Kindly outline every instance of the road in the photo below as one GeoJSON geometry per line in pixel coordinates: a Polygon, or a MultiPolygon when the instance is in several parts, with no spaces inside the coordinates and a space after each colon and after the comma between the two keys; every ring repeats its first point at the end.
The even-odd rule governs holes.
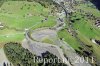
{"type": "MultiPolygon", "coordinates": [[[[28,34],[29,33],[27,30],[26,34],[26,38],[29,44],[30,45],[28,49],[32,52],[34,52],[38,55],[39,55],[44,52],[48,50],[49,51],[59,57],[64,58],[63,52],[64,54],[65,52],[65,54],[68,58],[65,59],[68,59],[64,62],[68,62],[66,64],[69,66],[73,66],[71,65],[76,66],[92,66],[88,63],[86,63],[85,59],[83,63],[80,63],[82,62],[76,63],[77,58],[83,58],[79,56],[71,46],[68,45],[70,44],[68,44],[64,41],[63,40],[59,40],[58,38],[54,40],[53,39],[54,43],[55,44],[57,45],[52,45],[46,43],[42,43],[41,40],[43,38],[47,36],[47,35],[50,36],[51,34],[55,37],[57,37],[57,31],[59,31],[58,27],[59,28],[62,29],[64,27],[65,23],[63,21],[63,25],[59,26],[61,27],[57,26],[62,23],[59,23],[62,21],[58,20],[57,21],[57,25],[56,25],[52,28],[56,28],[56,30],[54,32],[48,32],[50,31],[51,31],[51,29],[48,31],[48,29],[44,29],[38,30],[38,28],[35,32],[35,29],[31,35],[28,34]],[[32,38],[36,40],[34,42],[32,39],[32,38]],[[61,46],[63,47],[61,51],[61,48],[58,47],[62,47],[61,46]],[[55,47],[57,48],[52,48],[52,46],[55,47]],[[69,61],[67,60],[69,59],[69,61]],[[31,36],[31,39],[30,37],[31,36]]],[[[61,6],[64,10],[62,12],[64,11],[66,13],[62,15],[68,16],[67,15],[69,14],[67,14],[68,12],[68,8],[67,10],[62,6],[61,6]]],[[[61,0],[56,0],[58,1],[56,2],[57,1],[54,1],[60,5],[61,0]]],[[[57,19],[61,18],[59,15],[57,19]]],[[[52,38],[53,37],[48,37],[51,38],[52,41],[52,38]]],[[[62,0],[63,1],[65,0],[62,0]]]]}

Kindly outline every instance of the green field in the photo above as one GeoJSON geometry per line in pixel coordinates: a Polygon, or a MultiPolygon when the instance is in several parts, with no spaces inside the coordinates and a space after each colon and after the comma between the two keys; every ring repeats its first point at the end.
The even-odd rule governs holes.
{"type": "Polygon", "coordinates": [[[75,6],[75,8],[84,10],[84,11],[88,13],[89,12],[96,16],[96,17],[100,17],[100,11],[94,7],[92,3],[88,3],[90,4],[82,4],[75,6]]]}
{"type": "Polygon", "coordinates": [[[99,29],[92,24],[94,23],[90,20],[85,18],[81,18],[82,16],[77,13],[76,15],[77,17],[75,18],[79,18],[81,19],[77,21],[77,19],[74,24],[73,22],[73,26],[76,31],[77,31],[78,35],[78,36],[82,42],[83,40],[83,42],[88,45],[92,45],[93,46],[93,50],[96,54],[98,57],[99,59],[100,55],[99,51],[100,47],[98,47],[98,45],[93,43],[91,40],[91,39],[95,39],[99,40],[100,38],[100,29],[99,29]],[[80,18],[80,16],[81,16],[81,17],[80,18]]]}
{"type": "MultiPolygon", "coordinates": [[[[3,29],[1,26],[0,29],[0,47],[1,49],[4,45],[5,44],[9,42],[19,42],[21,45],[21,43],[25,38],[25,31],[29,29],[30,29],[30,31],[29,33],[38,28],[48,27],[50,28],[56,25],[56,19],[61,17],[58,17],[56,13],[56,12],[58,13],[59,12],[60,14],[60,7],[56,6],[57,8],[49,2],[51,0],[47,0],[47,2],[42,1],[38,3],[37,0],[36,1],[35,3],[35,0],[31,2],[25,1],[5,1],[0,8],[0,26],[3,25],[3,29]],[[45,3],[45,4],[43,7],[43,3],[45,3]],[[58,10],[55,9],[59,8],[58,9],[58,10]],[[48,5],[49,3],[49,7],[48,5]]],[[[97,19],[95,18],[100,18],[100,11],[97,9],[95,7],[92,3],[88,2],[86,3],[76,4],[76,5],[71,7],[69,6],[68,5],[70,11],[70,8],[72,8],[73,12],[66,15],[69,15],[69,18],[65,18],[64,23],[65,21],[66,26],[62,27],[64,28],[60,30],[57,32],[57,39],[59,39],[66,42],[68,44],[69,44],[74,50],[75,48],[76,54],[78,50],[81,53],[77,53],[81,56],[86,56],[84,52],[85,51],[90,52],[91,54],[91,55],[87,57],[95,56],[96,57],[95,59],[96,61],[100,60],[100,45],[92,42],[92,39],[99,40],[100,40],[100,28],[98,28],[95,24],[95,23],[97,19]]],[[[47,43],[55,45],[54,42],[55,41],[54,39],[50,39],[47,37],[40,42],[47,43]]],[[[12,49],[14,45],[12,45],[11,47],[12,49]]],[[[59,47],[63,49],[63,46],[59,47]]],[[[29,37],[32,38],[30,35],[32,34],[30,34],[29,37]]],[[[17,50],[16,48],[13,49],[17,50]]],[[[79,0],[78,0],[76,1],[81,1],[79,0]]],[[[16,56],[15,58],[17,59],[16,56]]]]}
{"type": "Polygon", "coordinates": [[[42,27],[51,27],[55,25],[56,24],[55,17],[51,15],[49,15],[49,14],[51,10],[51,8],[46,8],[39,4],[40,3],[35,2],[19,1],[6,1],[8,2],[4,2],[2,6],[0,8],[0,21],[3,25],[4,26],[3,30],[0,30],[0,43],[3,43],[13,41],[21,41],[25,38],[24,35],[25,29],[34,28],[34,29],[42,27]],[[42,21],[46,18],[49,18],[45,21],[42,21]]]}
{"type": "Polygon", "coordinates": [[[67,30],[62,30],[58,32],[58,36],[59,38],[63,38],[64,40],[65,41],[72,47],[75,49],[79,50],[78,46],[79,48],[80,46],[80,45],[78,41],[72,36],[70,34],[67,30]]]}
{"type": "Polygon", "coordinates": [[[73,22],[73,26],[76,31],[77,29],[77,32],[82,34],[83,35],[84,35],[90,39],[91,38],[100,39],[100,33],[99,35],[100,31],[97,27],[96,28],[93,24],[93,21],[88,19],[85,17],[81,15],[80,14],[82,13],[77,13],[73,15],[72,18],[75,22],[74,24],[73,22]],[[74,19],[78,19],[77,18],[81,20],[76,20],[74,19]],[[75,17],[73,19],[73,16],[77,16],[75,17]],[[83,17],[85,18],[82,18],[83,17]]]}
{"type": "MultiPolygon", "coordinates": [[[[94,47],[90,50],[93,50],[93,54],[100,60],[100,52],[99,49],[100,51],[100,46],[99,45],[92,42],[91,39],[93,39],[100,40],[100,29],[98,28],[94,25],[95,21],[96,20],[89,19],[86,15],[85,17],[86,14],[84,13],[90,13],[94,15],[94,16],[98,18],[99,16],[100,18],[100,11],[95,8],[89,6],[94,5],[90,3],[91,4],[80,4],[76,6],[73,7],[77,9],[76,10],[70,17],[70,21],[71,20],[75,21],[71,24],[73,29],[74,30],[76,30],[74,31],[78,34],[77,37],[86,45],[92,46],[94,47]],[[80,9],[84,11],[85,12],[81,12],[77,10],[80,9]]],[[[79,47],[81,47],[81,43],[80,45],[79,41],[77,41],[75,37],[71,36],[71,34],[66,30],[68,29],[65,29],[60,31],[59,30],[58,35],[59,37],[64,39],[67,43],[75,49],[79,50],[79,47]]],[[[85,48],[84,46],[83,48],[85,48]]]]}
{"type": "MultiPolygon", "coordinates": [[[[93,47],[93,49],[91,49],[95,52],[94,53],[98,58],[99,60],[100,58],[100,52],[99,54],[100,50],[99,52],[100,47],[100,46],[99,46],[91,41],[91,39],[93,39],[100,40],[100,29],[98,28],[94,25],[95,21],[91,19],[89,19],[85,16],[83,16],[82,17],[81,12],[78,12],[76,13],[71,17],[73,18],[71,19],[75,19],[79,18],[81,20],[75,20],[75,23],[73,23],[73,28],[77,31],[78,35],[78,36],[82,42],[83,41],[85,44],[90,45],[94,46],[93,47]],[[75,17],[73,17],[73,16],[77,16],[75,17]]],[[[98,18],[99,16],[100,18],[100,11],[95,8],[89,6],[92,4],[87,4],[89,5],[85,4],[80,4],[80,7],[78,4],[77,8],[84,10],[85,13],[90,13],[94,15],[94,16],[98,18]]],[[[84,14],[83,12],[82,14],[84,14]]]]}

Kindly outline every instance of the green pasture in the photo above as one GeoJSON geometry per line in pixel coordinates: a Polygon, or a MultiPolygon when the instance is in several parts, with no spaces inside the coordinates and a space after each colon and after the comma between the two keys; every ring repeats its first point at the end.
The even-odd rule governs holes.
{"type": "Polygon", "coordinates": [[[36,2],[19,1],[6,1],[8,2],[4,2],[4,3],[0,8],[0,22],[4,25],[4,29],[2,30],[0,30],[0,43],[4,42],[15,41],[21,41],[25,38],[24,33],[25,33],[25,29],[28,29],[32,27],[32,28],[37,29],[35,28],[46,27],[51,27],[55,25],[56,24],[55,17],[51,15],[49,15],[49,14],[51,10],[51,8],[46,8],[44,7],[40,4],[36,2]],[[44,19],[47,18],[47,20],[44,19]],[[16,29],[18,30],[15,30],[16,29]]]}
{"type": "Polygon", "coordinates": [[[86,16],[82,16],[81,13],[77,13],[72,16],[72,20],[76,21],[72,24],[74,29],[78,32],[76,33],[80,33],[90,39],[93,39],[91,38],[96,39],[100,39],[100,29],[95,26],[94,27],[94,22],[93,22],[85,17],[86,16]],[[76,20],[74,19],[78,19],[77,18],[81,20],[76,20]],[[77,16],[75,17],[73,19],[73,16],[77,16]],[[83,17],[85,18],[82,18],[83,17]]]}
{"type": "MultiPolygon", "coordinates": [[[[99,51],[100,47],[96,44],[91,41],[91,39],[95,39],[100,40],[100,29],[95,26],[94,25],[94,21],[91,20],[86,18],[87,17],[80,14],[82,13],[79,12],[75,12],[77,13],[74,13],[72,17],[70,18],[76,22],[72,23],[74,30],[76,30],[77,34],[78,33],[77,37],[83,42],[87,45],[92,45],[93,47],[93,49],[91,49],[95,52],[93,52],[98,58],[99,60],[100,58],[99,59],[100,55],[99,51]],[[78,19],[80,20],[75,20],[78,19]]],[[[98,12],[98,16],[100,16],[99,14],[98,12]]],[[[96,13],[97,13],[97,12],[96,11],[96,13]]]]}
{"type": "Polygon", "coordinates": [[[82,4],[75,6],[75,8],[80,9],[81,9],[86,12],[88,13],[88,12],[93,14],[94,16],[99,17],[100,17],[100,12],[97,8],[96,10],[96,7],[92,6],[94,5],[90,3],[86,4],[82,4]]]}
{"type": "Polygon", "coordinates": [[[2,6],[0,12],[0,22],[4,23],[4,25],[11,27],[22,29],[24,29],[32,26],[38,22],[39,22],[47,17],[45,16],[48,16],[48,13],[49,11],[38,3],[34,2],[19,1],[7,1],[9,2],[5,2],[2,6]]]}
{"type": "Polygon", "coordinates": [[[58,32],[58,36],[59,38],[63,38],[64,40],[65,41],[72,47],[75,49],[79,50],[78,46],[79,48],[80,46],[80,45],[78,41],[72,36],[71,35],[68,31],[64,29],[65,30],[62,30],[58,32]]]}

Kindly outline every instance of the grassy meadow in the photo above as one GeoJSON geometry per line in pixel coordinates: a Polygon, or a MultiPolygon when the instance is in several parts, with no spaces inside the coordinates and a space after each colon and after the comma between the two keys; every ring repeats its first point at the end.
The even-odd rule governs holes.
{"type": "Polygon", "coordinates": [[[32,27],[32,28],[37,29],[35,28],[46,27],[51,27],[55,25],[56,24],[55,17],[51,15],[49,15],[49,14],[51,10],[51,8],[46,8],[44,7],[40,4],[36,2],[19,1],[18,1],[6,1],[8,2],[4,2],[2,6],[0,8],[0,23],[2,23],[4,27],[3,29],[0,29],[0,43],[2,44],[6,42],[15,41],[15,42],[20,41],[21,41],[25,38],[24,33],[25,33],[25,29],[28,29],[32,27]],[[48,20],[45,20],[46,19],[48,20]],[[46,21],[43,21],[44,20],[46,21]]]}

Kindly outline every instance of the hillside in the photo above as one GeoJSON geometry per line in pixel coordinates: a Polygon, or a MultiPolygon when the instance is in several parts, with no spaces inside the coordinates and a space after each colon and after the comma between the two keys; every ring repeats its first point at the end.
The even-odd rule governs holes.
{"type": "Polygon", "coordinates": [[[20,66],[47,66],[45,65],[52,66],[50,65],[55,66],[100,66],[100,20],[100,1],[98,0],[0,0],[0,49],[2,54],[0,56],[5,55],[4,57],[0,59],[0,66],[2,66],[8,63],[8,65],[20,66]],[[33,64],[31,65],[34,56],[38,57],[42,57],[42,59],[48,57],[54,58],[58,58],[62,61],[65,60],[63,64],[61,61],[61,64],[57,63],[57,65],[54,63],[47,63],[46,65],[42,62],[40,65],[39,63],[33,64]],[[16,58],[19,54],[21,56],[17,58],[16,58]],[[77,62],[75,61],[78,59],[81,59],[77,62]],[[13,54],[9,54],[12,52],[13,52],[13,54]],[[30,54],[30,56],[26,55],[29,54],[30,54]],[[47,53],[46,55],[45,57],[45,53],[47,53]],[[2,52],[4,51],[5,53],[2,52]],[[15,58],[16,60],[13,59],[15,58]],[[18,49],[19,47],[19,51],[18,49]],[[22,55],[21,53],[22,51],[22,55]],[[24,64],[25,61],[25,65],[24,64]]]}

